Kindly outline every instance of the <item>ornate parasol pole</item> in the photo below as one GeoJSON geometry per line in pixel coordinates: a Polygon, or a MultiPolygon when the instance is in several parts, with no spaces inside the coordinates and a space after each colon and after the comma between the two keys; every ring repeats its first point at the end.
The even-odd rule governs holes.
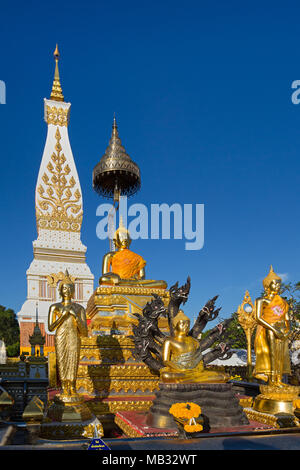
{"type": "Polygon", "coordinates": [[[255,309],[249,293],[250,292],[246,291],[242,304],[238,307],[237,312],[238,316],[238,320],[244,331],[246,335],[247,343],[247,377],[249,381],[252,377],[252,366],[251,343],[251,337],[256,325],[255,313],[255,309]]]}
{"type": "MultiPolygon", "coordinates": [[[[141,185],[140,170],[138,166],[130,157],[126,152],[119,137],[117,123],[114,115],[112,130],[112,135],[105,153],[93,170],[93,188],[98,194],[104,197],[113,199],[113,211],[109,215],[109,226],[114,218],[115,210],[118,210],[121,196],[125,196],[130,197],[139,191],[141,185]]],[[[109,227],[109,232],[113,232],[112,227],[109,227]]]]}

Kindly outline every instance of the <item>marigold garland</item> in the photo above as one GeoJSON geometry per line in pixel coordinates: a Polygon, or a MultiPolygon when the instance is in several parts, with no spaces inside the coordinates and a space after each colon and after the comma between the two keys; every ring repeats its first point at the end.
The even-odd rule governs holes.
{"type": "Polygon", "coordinates": [[[199,432],[203,430],[203,426],[199,424],[193,424],[195,425],[187,424],[185,425],[184,426],[184,430],[187,432],[199,432]]]}
{"type": "Polygon", "coordinates": [[[169,410],[170,414],[171,414],[176,418],[191,420],[192,418],[196,418],[200,415],[201,411],[201,410],[200,406],[194,403],[188,402],[184,403],[176,403],[171,406],[169,410]]]}
{"type": "Polygon", "coordinates": [[[203,430],[203,426],[195,422],[195,418],[198,418],[201,412],[201,407],[197,404],[189,402],[184,403],[175,403],[170,407],[169,411],[173,416],[179,420],[183,420],[186,422],[181,424],[185,425],[184,426],[184,430],[191,433],[195,432],[199,432],[203,430]]]}

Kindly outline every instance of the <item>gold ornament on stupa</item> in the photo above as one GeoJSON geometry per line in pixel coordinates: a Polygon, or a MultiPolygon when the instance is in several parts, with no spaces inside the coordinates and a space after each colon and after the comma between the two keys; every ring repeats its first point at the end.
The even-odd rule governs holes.
{"type": "Polygon", "coordinates": [[[53,55],[54,55],[55,63],[55,71],[54,78],[50,99],[56,101],[64,101],[64,98],[60,81],[60,77],[59,72],[58,63],[60,56],[58,49],[58,45],[56,45],[56,48],[53,55]]]}

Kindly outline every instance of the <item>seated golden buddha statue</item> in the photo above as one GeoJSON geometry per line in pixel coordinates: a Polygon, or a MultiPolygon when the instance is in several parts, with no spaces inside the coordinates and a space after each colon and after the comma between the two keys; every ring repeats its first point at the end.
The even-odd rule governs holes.
{"type": "Polygon", "coordinates": [[[256,332],[254,347],[255,347],[256,361],[255,368],[253,372],[254,376],[269,383],[269,385],[273,385],[281,387],[287,385],[282,382],[282,375],[291,373],[288,339],[290,334],[290,327],[289,314],[290,306],[279,294],[281,287],[281,279],[273,270],[272,265],[269,274],[263,281],[263,285],[265,292],[263,297],[256,299],[256,319],[258,324],[256,332]]]}
{"type": "Polygon", "coordinates": [[[160,371],[160,381],[167,383],[193,383],[197,382],[210,383],[223,383],[229,380],[229,376],[221,372],[210,371],[204,369],[201,352],[198,340],[188,335],[190,328],[190,320],[181,309],[173,320],[174,330],[174,336],[166,338],[163,345],[163,360],[164,366],[160,371]]]}
{"type": "Polygon", "coordinates": [[[166,281],[145,280],[145,269],[146,261],[139,255],[133,252],[129,248],[131,241],[129,231],[124,226],[121,218],[119,227],[115,232],[113,240],[116,250],[108,253],[104,256],[102,266],[102,275],[99,280],[99,285],[120,285],[144,287],[163,288],[164,290],[167,286],[166,281]]]}

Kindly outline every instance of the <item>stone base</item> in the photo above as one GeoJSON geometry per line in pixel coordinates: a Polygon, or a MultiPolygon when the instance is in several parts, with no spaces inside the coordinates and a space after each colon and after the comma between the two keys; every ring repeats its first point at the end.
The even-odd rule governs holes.
{"type": "Polygon", "coordinates": [[[192,402],[197,404],[201,407],[202,415],[204,421],[203,425],[204,431],[208,432],[211,428],[240,426],[250,424],[233,391],[231,383],[218,384],[195,383],[185,384],[171,384],[159,383],[159,391],[156,392],[156,397],[150,410],[147,417],[147,424],[156,428],[173,428],[176,424],[172,416],[169,412],[171,405],[178,402],[192,402]]]}

